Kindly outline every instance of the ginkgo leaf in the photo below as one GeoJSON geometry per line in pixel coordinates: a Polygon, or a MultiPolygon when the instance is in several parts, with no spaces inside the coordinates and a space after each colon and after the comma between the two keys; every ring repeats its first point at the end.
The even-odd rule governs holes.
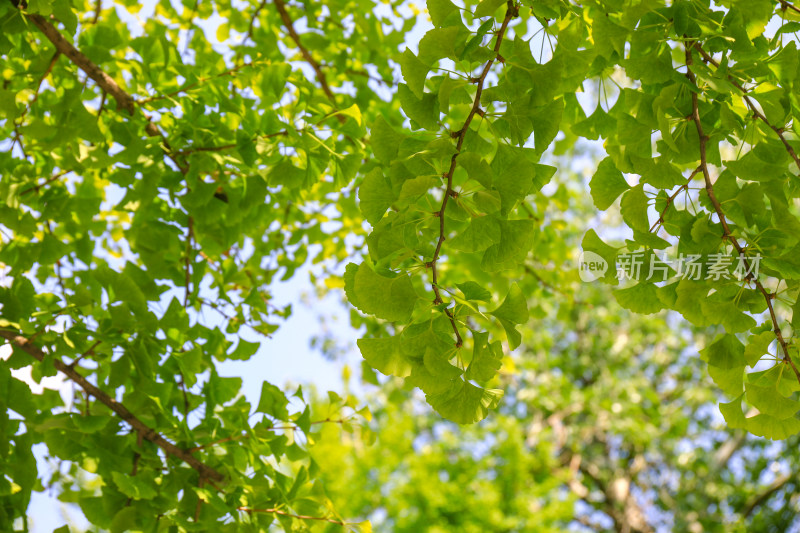
{"type": "Polygon", "coordinates": [[[467,281],[469,282],[461,283],[456,285],[461,291],[463,294],[465,299],[470,300],[474,300],[487,301],[491,300],[491,292],[484,288],[474,281],[467,281]]]}
{"type": "Polygon", "coordinates": [[[500,240],[486,249],[481,264],[482,269],[488,272],[493,272],[515,268],[524,261],[531,249],[534,233],[533,223],[529,220],[512,220],[508,221],[500,221],[500,240]]]}
{"type": "Polygon", "coordinates": [[[485,389],[474,385],[461,379],[453,380],[447,389],[437,394],[429,394],[425,396],[429,403],[440,415],[449,420],[462,424],[471,424],[484,419],[492,408],[496,407],[503,395],[503,391],[495,389],[485,389]]]}
{"type": "Polygon", "coordinates": [[[407,48],[400,57],[398,61],[401,67],[402,73],[408,87],[418,99],[423,99],[423,90],[428,71],[428,67],[420,61],[414,53],[407,48]]]}
{"type": "Polygon", "coordinates": [[[390,337],[386,338],[363,338],[356,341],[359,347],[362,355],[369,365],[386,375],[392,375],[400,377],[406,377],[410,375],[413,363],[406,358],[400,349],[400,341],[395,337],[390,337]]]}
{"type": "Polygon", "coordinates": [[[389,321],[406,321],[410,318],[414,307],[419,298],[408,275],[401,275],[391,278],[378,274],[366,264],[358,265],[351,263],[346,268],[345,277],[345,290],[349,301],[361,311],[389,321]]]}
{"type": "Polygon", "coordinates": [[[618,303],[623,307],[638,313],[649,314],[655,313],[663,309],[663,304],[658,298],[656,286],[651,283],[638,283],[627,288],[614,290],[614,295],[618,303]]]}
{"type": "Polygon", "coordinates": [[[503,352],[499,342],[488,342],[488,333],[482,332],[473,332],[474,345],[472,358],[464,376],[469,380],[486,381],[494,377],[502,364],[503,352]]]}
{"type": "Polygon", "coordinates": [[[613,161],[609,156],[598,164],[597,170],[590,181],[591,194],[596,207],[603,210],[608,209],[619,196],[630,188],[620,171],[616,169],[613,161]]]}
{"type": "Polygon", "coordinates": [[[376,168],[366,174],[358,191],[359,204],[362,212],[369,223],[375,225],[383,216],[386,211],[392,204],[395,200],[395,196],[388,181],[383,174],[380,168],[376,168]]]}
{"type": "Polygon", "coordinates": [[[521,342],[521,335],[516,329],[516,325],[526,323],[529,317],[527,303],[518,285],[514,283],[502,304],[495,310],[489,313],[498,318],[506,333],[510,349],[515,349],[521,342]]]}
{"type": "Polygon", "coordinates": [[[643,232],[649,232],[649,221],[647,212],[648,204],[648,200],[641,184],[630,189],[624,194],[620,204],[620,209],[624,220],[628,226],[635,230],[643,232]]]}

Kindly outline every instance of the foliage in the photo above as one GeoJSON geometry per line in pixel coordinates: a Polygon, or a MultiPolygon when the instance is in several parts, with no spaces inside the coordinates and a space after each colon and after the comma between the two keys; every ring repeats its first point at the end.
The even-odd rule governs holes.
{"type": "MultiPolygon", "coordinates": [[[[580,444],[645,456],[644,472],[675,468],[677,440],[708,438],[706,428],[685,428],[690,416],[699,425],[712,415],[699,410],[718,399],[728,428],[782,440],[799,432],[800,361],[795,340],[798,281],[798,71],[796,38],[800,9],[787,1],[589,0],[427,2],[432,28],[411,47],[415,16],[401,16],[402,2],[378,5],[343,0],[315,3],[155,2],[139,36],[127,24],[144,6],[128,1],[33,0],[0,2],[0,52],[3,58],[0,121],[6,141],[0,161],[1,262],[8,268],[0,296],[0,334],[14,349],[1,368],[0,526],[23,528],[31,491],[42,489],[31,448],[39,442],[71,469],[58,483],[63,501],[75,503],[96,527],[112,530],[369,529],[340,517],[319,479],[319,465],[308,453],[318,433],[368,415],[353,398],[332,394],[324,407],[265,382],[255,406],[240,394],[241,380],[218,375],[219,361],[251,359],[259,346],[251,333],[268,337],[291,311],[271,304],[270,285],[310,261],[324,266],[324,287],[345,290],[354,326],[366,332],[358,345],[368,366],[422,390],[429,405],[446,419],[466,425],[498,412],[483,429],[509,433],[509,455],[526,453],[512,412],[521,407],[534,420],[574,424],[578,438],[559,441],[560,456],[543,449],[519,463],[537,473],[560,469],[528,495],[542,500],[554,529],[568,521],[570,505],[550,493],[578,456],[580,444]],[[641,330],[627,330],[613,310],[586,317],[579,301],[601,308],[601,290],[578,282],[576,232],[585,233],[581,246],[611,264],[603,280],[616,286],[616,258],[638,250],[648,266],[666,251],[708,262],[699,279],[637,277],[614,293],[617,304],[640,314],[674,310],[687,320],[718,391],[697,382],[694,347],[674,337],[661,353],[654,323],[681,330],[674,318],[641,318],[641,330]],[[34,380],[61,373],[78,387],[73,402],[51,391],[36,395],[10,371],[29,366],[34,380]],[[603,153],[587,186],[571,170],[586,142],[603,138],[603,153]],[[598,424],[619,386],[624,375],[630,407],[614,424],[598,424]],[[658,380],[677,384],[684,411],[672,413],[659,397],[658,380]],[[605,212],[606,228],[583,222],[587,195],[605,212]],[[519,347],[536,356],[516,363],[508,354],[519,347]],[[582,380],[592,385],[573,399],[582,380]]],[[[526,524],[531,512],[506,493],[501,493],[512,529],[526,524]]],[[[591,462],[605,473],[593,485],[600,492],[620,465],[591,462]]],[[[680,496],[692,508],[722,501],[724,493],[693,501],[688,493],[680,496]]],[[[614,521],[625,499],[601,510],[614,521]]],[[[388,405],[384,417],[403,418],[388,405]]]]}

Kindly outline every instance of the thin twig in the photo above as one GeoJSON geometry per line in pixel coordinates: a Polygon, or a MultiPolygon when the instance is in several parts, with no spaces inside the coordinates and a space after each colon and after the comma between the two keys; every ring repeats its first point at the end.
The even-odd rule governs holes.
{"type": "Polygon", "coordinates": [[[782,10],[786,10],[787,9],[800,13],[800,8],[797,7],[790,3],[786,0],[779,0],[781,5],[782,10]]]}
{"type": "MultiPolygon", "coordinates": [[[[288,13],[284,0],[274,0],[275,6],[290,36],[300,51],[304,59],[313,69],[323,91],[334,106],[337,107],[336,98],[328,83],[327,78],[320,65],[313,57],[307,48],[302,44],[299,36],[294,27],[293,21],[288,13]]],[[[346,123],[346,118],[341,115],[335,115],[340,123],[346,123]]]]}
{"type": "Polygon", "coordinates": [[[664,207],[655,223],[651,227],[649,231],[652,233],[656,227],[660,224],[664,222],[664,218],[667,211],[681,191],[688,189],[689,183],[694,177],[697,173],[701,172],[701,168],[697,167],[687,179],[687,183],[682,185],[668,198],[664,207]]]}
{"type": "Polygon", "coordinates": [[[24,196],[34,191],[38,192],[41,188],[57,180],[67,174],[71,173],[73,170],[62,170],[62,171],[52,176],[42,183],[28,188],[20,193],[20,196],[24,196]]]}
{"type": "MultiPolygon", "coordinates": [[[[461,129],[453,135],[457,137],[456,150],[452,157],[449,169],[443,176],[446,182],[446,187],[440,209],[433,215],[439,218],[439,235],[433,257],[426,265],[431,269],[432,277],[432,288],[435,296],[434,301],[435,306],[443,303],[440,291],[437,264],[446,237],[445,224],[445,214],[449,199],[457,194],[453,188],[453,178],[457,163],[457,158],[460,153],[471,122],[480,109],[480,102],[485,80],[495,60],[499,58],[499,51],[506,31],[510,22],[518,13],[518,8],[512,0],[508,0],[507,5],[507,10],[502,24],[497,33],[496,41],[493,50],[496,56],[488,60],[476,82],[477,86],[473,105],[461,129]]],[[[463,342],[453,315],[450,309],[446,307],[445,311],[456,337],[456,347],[460,348],[463,342]]]]}
{"type": "Polygon", "coordinates": [[[303,520],[307,520],[322,521],[343,526],[347,525],[344,521],[338,520],[328,517],[319,517],[304,515],[293,514],[276,508],[266,508],[262,509],[243,507],[237,507],[238,511],[249,513],[271,513],[303,520]]]}
{"type": "MultiPolygon", "coordinates": [[[[733,235],[723,211],[720,203],[716,197],[708,168],[706,149],[706,145],[709,139],[704,132],[699,112],[698,94],[691,90],[692,110],[691,116],[696,128],[699,137],[700,163],[704,178],[706,192],[723,228],[723,239],[730,241],[738,253],[746,269],[746,278],[754,283],[759,292],[763,295],[767,305],[772,323],[774,332],[783,353],[783,363],[790,365],[796,376],[800,383],[800,372],[790,356],[787,342],[784,338],[773,305],[773,295],[768,292],[753,273],[749,262],[745,256],[745,249],[733,235]]],[[[694,46],[692,42],[685,47],[686,66],[687,70],[685,75],[692,85],[697,86],[696,78],[692,70],[693,60],[691,51],[694,46]]]]}
{"type": "Polygon", "coordinates": [[[94,355],[95,353],[94,349],[103,341],[97,340],[92,346],[85,351],[68,365],[69,368],[74,369],[80,361],[84,358],[89,355],[94,355]]]}
{"type": "MultiPolygon", "coordinates": [[[[798,169],[800,169],[800,158],[795,151],[786,138],[784,133],[784,129],[776,126],[769,122],[765,115],[757,108],[748,94],[750,92],[738,81],[731,74],[726,75],[731,83],[743,93],[743,98],[754,117],[762,121],[777,134],[786,150],[794,161],[798,169]]],[[[718,69],[719,63],[703,50],[698,42],[694,41],[689,47],[698,51],[705,61],[718,69]]]]}
{"type": "Polygon", "coordinates": [[[233,75],[238,71],[244,68],[254,66],[254,63],[248,62],[234,67],[221,73],[211,76],[203,78],[199,78],[197,81],[187,85],[169,93],[153,96],[147,98],[136,100],[135,103],[139,105],[147,104],[165,99],[171,98],[189,90],[196,88],[204,83],[214,79],[233,75]]]}

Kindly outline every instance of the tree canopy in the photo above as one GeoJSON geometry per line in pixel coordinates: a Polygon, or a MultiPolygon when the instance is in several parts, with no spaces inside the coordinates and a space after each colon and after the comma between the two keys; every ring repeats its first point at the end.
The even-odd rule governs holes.
{"type": "Polygon", "coordinates": [[[9,350],[0,364],[0,524],[3,530],[28,530],[31,493],[54,485],[61,501],[78,506],[93,528],[112,531],[371,530],[505,531],[587,529],[699,531],[739,527],[783,531],[795,522],[798,456],[800,285],[800,66],[797,48],[800,8],[787,0],[431,0],[424,6],[389,0],[156,2],[65,0],[0,0],[0,127],[4,140],[0,154],[0,334],[9,350]],[[343,297],[363,362],[360,379],[371,393],[324,396],[265,380],[258,399],[243,396],[241,379],[219,375],[221,362],[252,360],[292,311],[273,302],[272,288],[312,263],[314,287],[343,297]],[[32,382],[59,373],[73,385],[73,394],[34,393],[18,371],[29,368],[32,382]],[[44,480],[32,448],[42,444],[63,465],[44,480]]]}

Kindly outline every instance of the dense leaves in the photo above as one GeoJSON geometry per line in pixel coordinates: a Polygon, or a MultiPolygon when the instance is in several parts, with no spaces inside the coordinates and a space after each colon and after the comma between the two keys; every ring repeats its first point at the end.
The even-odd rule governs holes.
{"type": "MultiPolygon", "coordinates": [[[[219,375],[218,362],[251,359],[292,309],[274,307],[270,287],[310,262],[320,265],[325,289],[343,289],[371,382],[371,368],[422,391],[428,404],[445,419],[462,424],[478,422],[500,407],[498,424],[510,432],[507,413],[519,406],[534,413],[557,412],[542,385],[508,381],[516,367],[510,352],[547,353],[564,345],[538,345],[548,329],[579,330],[581,293],[618,286],[606,301],[644,315],[674,310],[698,342],[687,347],[689,361],[704,361],[715,388],[694,384],[704,402],[687,402],[687,410],[716,402],[729,428],[772,439],[786,439],[800,432],[800,363],[795,336],[800,267],[798,55],[796,38],[800,9],[787,1],[471,1],[429,0],[423,27],[403,3],[172,2],[0,1],[2,168],[0,334],[7,342],[0,370],[0,527],[24,529],[31,492],[43,489],[31,448],[38,443],[67,466],[53,475],[63,501],[76,504],[95,527],[118,530],[263,530],[273,526],[369,529],[338,516],[308,449],[327,425],[351,429],[352,418],[368,415],[353,398],[331,394],[324,406],[265,381],[258,401],[241,395],[241,379],[219,375]],[[59,374],[76,386],[67,400],[50,390],[34,395],[17,371],[28,368],[33,382],[59,374]],[[578,281],[578,241],[605,264],[597,288],[578,281]],[[593,199],[596,218],[587,221],[585,198],[593,199]],[[523,389],[545,397],[528,403],[523,389]],[[588,159],[586,181],[575,169],[588,159]]],[[[692,381],[685,352],[634,371],[625,387],[643,398],[657,388],[652,380],[692,381]]],[[[536,363],[572,382],[597,380],[606,360],[586,346],[583,372],[537,354],[536,363]]],[[[619,332],[614,352],[655,345],[619,332]]],[[[630,430],[634,454],[650,446],[630,430]]],[[[661,314],[665,338],[676,315],[661,314]]],[[[666,400],[649,400],[652,417],[666,400]]],[[[625,426],[643,413],[620,414],[625,426]]],[[[615,517],[624,500],[602,511],[615,517]]],[[[524,529],[529,516],[504,527],[524,529]]],[[[583,398],[579,410],[590,410],[593,398],[583,398]]],[[[671,432],[682,422],[664,419],[671,432]]],[[[605,427],[592,440],[609,439],[605,427]]],[[[563,527],[563,519],[538,522],[563,527]]]]}

